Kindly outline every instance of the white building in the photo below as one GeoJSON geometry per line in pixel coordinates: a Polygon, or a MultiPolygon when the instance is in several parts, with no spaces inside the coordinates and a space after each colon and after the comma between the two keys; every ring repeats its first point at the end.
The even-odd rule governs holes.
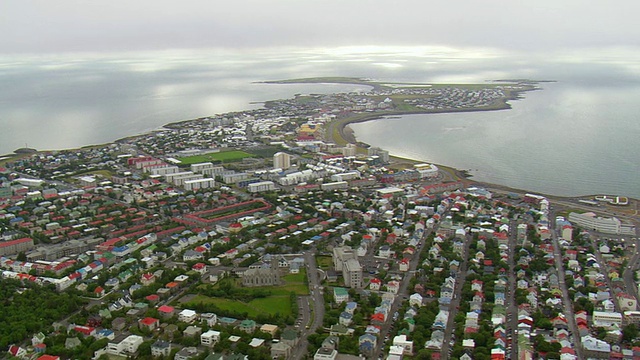
{"type": "Polygon", "coordinates": [[[598,327],[610,328],[616,326],[621,329],[622,325],[622,314],[617,312],[612,312],[594,311],[592,318],[593,326],[598,327]]]}
{"type": "Polygon", "coordinates": [[[208,188],[212,188],[215,187],[215,180],[212,178],[204,178],[200,179],[188,180],[184,181],[184,189],[188,191],[193,190],[208,188]]]}
{"type": "Polygon", "coordinates": [[[402,334],[404,335],[399,335],[394,337],[393,340],[393,346],[403,347],[403,354],[408,355],[412,355],[413,351],[413,342],[412,340],[408,340],[406,335],[402,334]]]}
{"type": "Polygon", "coordinates": [[[185,175],[177,176],[173,178],[172,182],[177,186],[184,186],[185,182],[188,181],[204,179],[202,174],[187,174],[185,175]]]}
{"type": "Polygon", "coordinates": [[[267,191],[271,191],[275,190],[275,184],[271,181],[261,181],[263,182],[258,182],[249,184],[247,187],[248,192],[253,193],[263,192],[267,191]]]}
{"type": "Polygon", "coordinates": [[[358,147],[354,144],[347,144],[346,146],[342,148],[342,152],[343,156],[347,157],[352,156],[356,156],[357,148],[358,147]]]}
{"type": "Polygon", "coordinates": [[[216,342],[220,340],[220,332],[218,331],[210,330],[200,335],[202,336],[201,337],[201,344],[205,346],[213,346],[216,342]]]}
{"type": "Polygon", "coordinates": [[[572,211],[569,215],[568,221],[586,229],[608,234],[625,235],[635,235],[636,227],[632,225],[622,224],[618,218],[614,217],[609,218],[599,217],[595,214],[591,212],[579,214],[572,211]]]}
{"type": "Polygon", "coordinates": [[[182,322],[189,323],[193,323],[197,318],[197,314],[195,311],[188,309],[184,309],[179,313],[178,320],[182,322]]]}
{"type": "Polygon", "coordinates": [[[439,170],[437,166],[432,164],[428,164],[422,163],[424,164],[418,164],[414,165],[414,169],[420,174],[420,178],[424,179],[425,178],[433,178],[438,176],[439,170]]]}
{"type": "Polygon", "coordinates": [[[321,348],[319,349],[318,349],[314,356],[313,360],[334,360],[336,359],[338,354],[337,350],[329,348],[321,348]]]}
{"type": "Polygon", "coordinates": [[[279,168],[285,170],[289,169],[291,166],[291,155],[288,154],[283,152],[278,152],[273,155],[273,167],[275,168],[279,168]]]}
{"type": "Polygon", "coordinates": [[[128,337],[119,342],[110,342],[107,347],[107,353],[114,355],[119,355],[134,354],[138,349],[138,348],[144,341],[143,337],[136,335],[129,335],[128,337]]]}
{"type": "Polygon", "coordinates": [[[341,189],[347,189],[349,184],[345,181],[337,181],[339,182],[335,182],[325,183],[320,186],[323,191],[327,191],[341,189]]]}
{"type": "Polygon", "coordinates": [[[161,166],[153,168],[150,169],[150,174],[153,175],[157,175],[164,176],[168,174],[171,174],[179,172],[179,168],[178,166],[174,166],[164,165],[166,166],[161,166]]]}
{"type": "Polygon", "coordinates": [[[362,267],[357,259],[348,259],[344,264],[343,271],[343,275],[345,286],[352,288],[362,288],[363,283],[362,278],[362,267]]]}
{"type": "Polygon", "coordinates": [[[221,170],[222,166],[216,166],[214,165],[210,162],[204,162],[206,163],[201,163],[193,164],[190,166],[190,170],[195,173],[199,173],[207,176],[212,177],[216,175],[219,171],[221,174],[221,170]]]}
{"type": "Polygon", "coordinates": [[[361,175],[359,171],[352,171],[348,172],[331,175],[331,181],[338,182],[349,180],[358,179],[362,176],[361,175]]]}

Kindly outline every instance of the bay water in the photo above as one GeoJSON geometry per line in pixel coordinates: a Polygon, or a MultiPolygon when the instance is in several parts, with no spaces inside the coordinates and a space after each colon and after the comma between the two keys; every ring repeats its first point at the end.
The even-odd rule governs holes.
{"type": "Polygon", "coordinates": [[[555,80],[540,84],[541,90],[525,93],[520,100],[511,101],[512,109],[503,111],[404,116],[399,119],[378,120],[352,125],[358,140],[387,149],[393,154],[468,169],[475,179],[557,195],[578,195],[596,193],[620,194],[640,198],[640,101],[640,50],[617,48],[545,53],[515,53],[499,49],[426,47],[375,47],[176,50],[138,53],[3,55],[0,61],[0,155],[25,146],[40,149],[65,149],[106,142],[156,129],[170,122],[259,107],[263,101],[290,97],[298,93],[325,93],[369,90],[367,86],[326,84],[265,84],[261,81],[324,76],[360,77],[386,82],[447,83],[475,83],[503,79],[555,80]]]}

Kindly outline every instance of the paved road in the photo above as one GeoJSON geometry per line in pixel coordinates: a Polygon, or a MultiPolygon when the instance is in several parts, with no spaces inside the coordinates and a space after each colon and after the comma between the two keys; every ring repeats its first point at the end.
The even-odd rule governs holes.
{"type": "Polygon", "coordinates": [[[307,266],[307,273],[310,295],[298,298],[300,309],[303,313],[303,320],[301,323],[301,339],[293,350],[291,358],[297,360],[301,359],[308,353],[308,344],[307,337],[316,331],[316,329],[322,326],[324,315],[324,302],[322,290],[320,286],[320,277],[318,273],[317,265],[315,259],[315,252],[311,251],[307,251],[304,255],[307,266]]]}
{"type": "MultiPolygon", "coordinates": [[[[421,244],[416,250],[410,261],[409,271],[406,272],[401,282],[398,293],[389,313],[392,315],[397,311],[398,311],[404,300],[403,298],[408,296],[408,287],[413,277],[420,262],[420,258],[425,246],[425,238],[431,234],[432,230],[425,229],[425,230],[420,240],[421,244]]],[[[382,327],[380,333],[380,337],[371,357],[375,359],[378,358],[382,355],[382,349],[384,345],[383,339],[387,336],[390,336],[391,325],[394,321],[390,317],[382,327]]]]}
{"type": "MultiPolygon", "coordinates": [[[[567,321],[573,340],[574,349],[578,359],[585,359],[581,342],[580,336],[578,332],[574,314],[575,314],[573,307],[572,299],[570,299],[567,286],[564,279],[565,270],[563,264],[560,247],[558,241],[557,236],[555,231],[551,231],[554,250],[554,256],[559,283],[560,288],[562,291],[563,302],[565,310],[565,314],[567,314],[567,321]]],[[[550,212],[549,217],[550,224],[548,228],[555,229],[555,214],[550,212]]]]}
{"type": "MultiPolygon", "coordinates": [[[[589,241],[591,245],[594,249],[594,254],[602,272],[608,288],[611,295],[613,295],[613,288],[611,280],[608,274],[609,272],[607,267],[606,262],[603,258],[601,253],[599,249],[599,246],[593,236],[589,235],[589,241]]],[[[613,303],[614,303],[615,312],[622,313],[618,302],[614,299],[613,303]]]]}
{"type": "Polygon", "coordinates": [[[462,260],[459,267],[459,271],[456,280],[454,291],[454,296],[449,306],[449,315],[444,335],[443,345],[441,351],[441,359],[445,360],[450,358],[449,349],[455,327],[454,319],[458,312],[461,299],[462,288],[466,277],[469,254],[469,246],[472,240],[470,235],[467,235],[461,256],[462,260]]]}
{"type": "Polygon", "coordinates": [[[635,239],[635,249],[634,254],[629,261],[627,268],[623,269],[622,277],[626,288],[629,294],[633,296],[640,302],[640,298],[638,292],[637,285],[634,279],[634,274],[640,267],[639,258],[640,260],[640,239],[635,239]]]}
{"type": "Polygon", "coordinates": [[[508,262],[508,280],[506,296],[506,314],[507,318],[506,323],[506,333],[508,338],[511,337],[511,342],[507,346],[507,358],[515,359],[518,358],[517,324],[518,318],[518,309],[515,296],[517,281],[515,270],[516,242],[516,233],[517,223],[512,220],[509,225],[510,233],[509,231],[508,253],[509,257],[508,262]]]}

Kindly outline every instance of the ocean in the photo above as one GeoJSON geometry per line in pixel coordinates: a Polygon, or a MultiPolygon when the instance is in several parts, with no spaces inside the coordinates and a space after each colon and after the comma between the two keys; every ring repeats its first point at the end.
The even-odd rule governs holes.
{"type": "Polygon", "coordinates": [[[511,101],[512,109],[502,111],[404,116],[398,119],[385,119],[352,125],[358,140],[387,149],[393,154],[469,170],[474,179],[555,195],[616,194],[640,198],[640,140],[640,51],[627,49],[605,49],[548,53],[513,53],[498,49],[431,47],[350,47],[340,48],[221,50],[185,50],[133,53],[100,54],[24,55],[1,56],[0,62],[0,153],[8,153],[25,146],[41,149],[63,149],[107,142],[156,129],[170,122],[259,107],[263,101],[290,97],[298,93],[323,93],[368,90],[367,86],[324,84],[273,85],[261,81],[324,76],[360,77],[389,82],[476,83],[505,79],[554,80],[538,84],[541,90],[524,93],[522,99],[511,101]]]}

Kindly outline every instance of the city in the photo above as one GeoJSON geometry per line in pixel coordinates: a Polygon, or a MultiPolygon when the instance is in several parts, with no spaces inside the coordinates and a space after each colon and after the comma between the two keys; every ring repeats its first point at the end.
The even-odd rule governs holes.
{"type": "Polygon", "coordinates": [[[471,110],[504,106],[516,93],[535,89],[529,84],[502,84],[475,86],[405,87],[373,86],[371,92],[309,95],[267,102],[262,109],[230,113],[166,125],[156,131],[82,149],[37,152],[25,149],[3,159],[0,168],[0,258],[3,310],[10,321],[0,325],[0,349],[11,358],[30,359],[351,359],[634,359],[640,357],[638,278],[637,200],[607,196],[575,198],[548,197],[472,181],[453,168],[389,156],[388,151],[354,141],[347,132],[349,122],[401,113],[471,110]],[[32,304],[31,297],[49,300],[32,304]]]}

